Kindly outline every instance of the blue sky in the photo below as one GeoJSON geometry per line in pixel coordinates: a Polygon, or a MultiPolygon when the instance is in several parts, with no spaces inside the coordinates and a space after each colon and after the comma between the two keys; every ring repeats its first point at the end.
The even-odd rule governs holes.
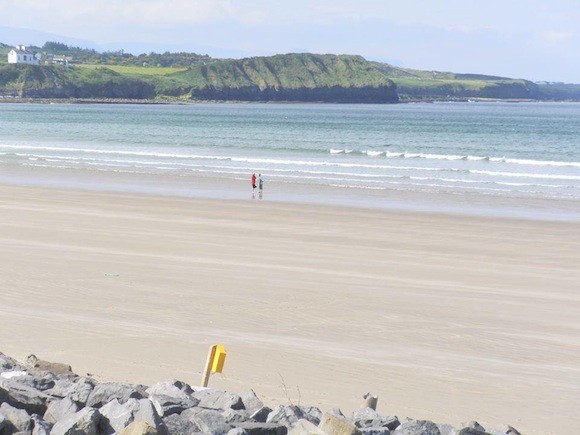
{"type": "Polygon", "coordinates": [[[48,38],[110,50],[123,48],[134,53],[171,50],[190,51],[217,56],[239,57],[291,52],[303,52],[360,54],[369,59],[390,62],[404,67],[460,72],[474,72],[551,81],[580,82],[580,0],[486,0],[408,1],[370,0],[52,0],[0,0],[0,42],[38,44],[48,38]]]}

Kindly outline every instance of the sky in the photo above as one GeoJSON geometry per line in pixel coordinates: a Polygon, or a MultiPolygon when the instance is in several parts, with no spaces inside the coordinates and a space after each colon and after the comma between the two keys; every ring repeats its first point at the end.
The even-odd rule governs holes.
{"type": "Polygon", "coordinates": [[[135,54],[153,51],[187,51],[219,57],[241,57],[296,52],[359,54],[370,60],[389,62],[401,67],[468,73],[479,73],[540,80],[580,83],[580,0],[414,0],[410,1],[372,0],[0,0],[0,43],[42,45],[48,39],[104,50],[124,49],[135,54]]]}

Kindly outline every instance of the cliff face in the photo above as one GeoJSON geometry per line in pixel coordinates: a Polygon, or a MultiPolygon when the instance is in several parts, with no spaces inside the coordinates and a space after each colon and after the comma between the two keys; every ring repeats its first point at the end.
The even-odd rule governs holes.
{"type": "Polygon", "coordinates": [[[152,85],[141,80],[124,76],[107,69],[82,70],[73,68],[66,68],[59,66],[37,66],[16,64],[0,66],[0,95],[28,98],[118,98],[141,99],[154,97],[155,91],[152,85]]]}
{"type": "Polygon", "coordinates": [[[398,97],[395,84],[369,62],[359,56],[314,55],[310,54],[291,54],[268,57],[261,57],[238,60],[218,61],[208,65],[198,65],[174,77],[190,84],[189,93],[192,99],[238,100],[251,101],[308,101],[368,103],[381,103],[398,102],[398,97]]]}

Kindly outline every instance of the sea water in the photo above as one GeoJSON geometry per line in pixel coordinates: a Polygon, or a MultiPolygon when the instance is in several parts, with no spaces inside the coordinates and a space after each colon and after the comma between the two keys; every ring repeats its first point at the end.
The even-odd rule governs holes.
{"type": "Polygon", "coordinates": [[[457,195],[483,195],[510,198],[569,200],[575,205],[580,198],[580,103],[439,103],[434,104],[360,105],[298,104],[193,104],[189,105],[45,104],[0,104],[0,176],[15,168],[26,169],[43,168],[76,170],[66,173],[140,174],[154,180],[174,176],[194,180],[230,180],[228,189],[240,189],[240,197],[247,195],[250,174],[263,173],[266,188],[276,192],[275,186],[296,187],[304,193],[321,187],[334,189],[333,196],[368,198],[367,205],[381,205],[381,193],[406,192],[441,193],[457,195]]]}

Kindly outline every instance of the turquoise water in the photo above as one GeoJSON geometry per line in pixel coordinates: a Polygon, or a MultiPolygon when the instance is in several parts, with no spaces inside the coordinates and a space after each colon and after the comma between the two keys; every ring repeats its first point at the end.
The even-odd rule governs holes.
{"type": "Polygon", "coordinates": [[[237,180],[246,187],[251,172],[263,173],[268,185],[324,185],[363,195],[365,191],[406,191],[460,193],[468,192],[513,197],[580,199],[580,103],[443,103],[438,104],[376,105],[228,104],[170,105],[52,105],[0,104],[0,166],[7,168],[29,168],[42,167],[113,173],[166,174],[184,177],[237,180]]]}

